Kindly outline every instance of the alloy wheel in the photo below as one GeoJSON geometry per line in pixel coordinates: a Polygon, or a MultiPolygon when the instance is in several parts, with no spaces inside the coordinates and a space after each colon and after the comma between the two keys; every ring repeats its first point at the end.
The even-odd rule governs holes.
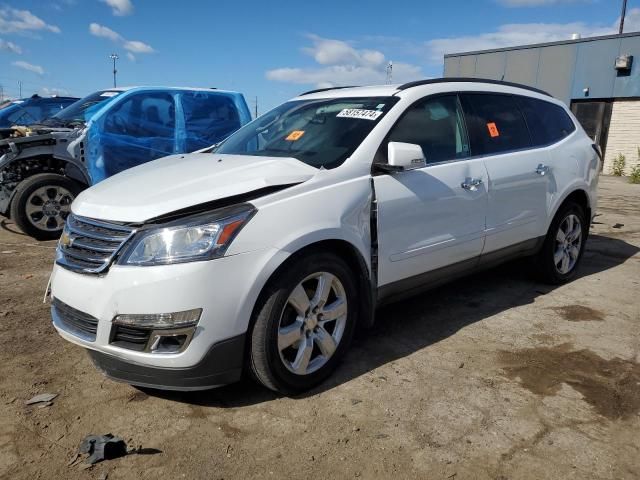
{"type": "Polygon", "coordinates": [[[56,231],[62,229],[65,221],[70,212],[71,204],[74,199],[74,195],[64,187],[51,185],[41,187],[33,191],[29,196],[26,203],[25,212],[29,222],[37,228],[46,231],[56,231]]]}
{"type": "Polygon", "coordinates": [[[580,254],[582,243],[582,227],[581,222],[578,216],[574,214],[568,214],[559,225],[555,240],[554,261],[555,267],[560,274],[564,275],[572,271],[576,264],[580,254]]]}
{"type": "Polygon", "coordinates": [[[348,308],[345,288],[336,276],[327,272],[319,272],[308,276],[297,285],[290,293],[280,317],[277,336],[280,359],[289,371],[298,375],[307,375],[317,371],[325,365],[334,354],[343,336],[347,319],[348,308]]]}

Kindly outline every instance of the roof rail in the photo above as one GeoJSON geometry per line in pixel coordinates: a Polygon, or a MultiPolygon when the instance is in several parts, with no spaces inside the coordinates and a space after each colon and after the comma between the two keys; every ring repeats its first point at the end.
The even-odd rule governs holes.
{"type": "Polygon", "coordinates": [[[448,77],[444,78],[439,78],[415,81],[406,83],[398,87],[399,91],[418,86],[424,85],[455,82],[478,83],[485,83],[519,88],[531,91],[551,97],[553,96],[547,92],[537,88],[512,82],[497,80],[468,77],[448,77]]]}
{"type": "Polygon", "coordinates": [[[352,86],[341,86],[322,88],[316,89],[304,92],[299,95],[300,96],[308,95],[311,94],[316,93],[333,90],[349,88],[354,88],[358,86],[356,86],[350,85],[352,86]]]}

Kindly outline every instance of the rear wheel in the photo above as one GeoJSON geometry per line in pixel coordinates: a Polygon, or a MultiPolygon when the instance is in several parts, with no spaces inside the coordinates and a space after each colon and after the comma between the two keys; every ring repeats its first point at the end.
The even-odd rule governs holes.
{"type": "Polygon", "coordinates": [[[15,194],[11,204],[11,217],[23,232],[39,240],[47,240],[59,238],[70,210],[71,204],[75,198],[82,190],[82,185],[66,177],[56,174],[45,173],[32,176],[24,180],[17,186],[15,194]]]}
{"type": "Polygon", "coordinates": [[[291,394],[309,389],[321,382],[329,376],[347,350],[351,340],[357,316],[357,305],[356,288],[351,270],[341,258],[329,253],[318,253],[300,257],[270,283],[256,309],[254,326],[251,333],[250,364],[254,376],[266,387],[287,394],[291,394]]]}
{"type": "Polygon", "coordinates": [[[578,203],[570,202],[561,207],[552,222],[536,262],[543,281],[555,284],[565,283],[574,277],[584,250],[589,228],[583,208],[578,203]]]}

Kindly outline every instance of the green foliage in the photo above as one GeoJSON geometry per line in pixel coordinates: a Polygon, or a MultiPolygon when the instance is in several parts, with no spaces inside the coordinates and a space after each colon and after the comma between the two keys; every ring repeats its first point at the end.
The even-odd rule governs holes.
{"type": "Polygon", "coordinates": [[[621,152],[613,161],[612,172],[614,176],[623,176],[626,164],[626,158],[621,152]]]}
{"type": "Polygon", "coordinates": [[[640,184],[640,147],[637,148],[638,156],[638,163],[633,167],[632,167],[629,178],[630,183],[636,184],[640,184]]]}

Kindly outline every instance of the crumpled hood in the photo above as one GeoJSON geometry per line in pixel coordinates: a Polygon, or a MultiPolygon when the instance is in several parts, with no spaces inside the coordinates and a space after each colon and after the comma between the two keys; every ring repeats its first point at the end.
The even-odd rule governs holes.
{"type": "Polygon", "coordinates": [[[124,171],[99,183],[80,194],[71,206],[74,214],[91,218],[124,222],[140,222],[192,206],[273,186],[300,183],[312,178],[319,170],[293,158],[267,157],[202,153],[192,153],[165,157],[124,171]]]}

